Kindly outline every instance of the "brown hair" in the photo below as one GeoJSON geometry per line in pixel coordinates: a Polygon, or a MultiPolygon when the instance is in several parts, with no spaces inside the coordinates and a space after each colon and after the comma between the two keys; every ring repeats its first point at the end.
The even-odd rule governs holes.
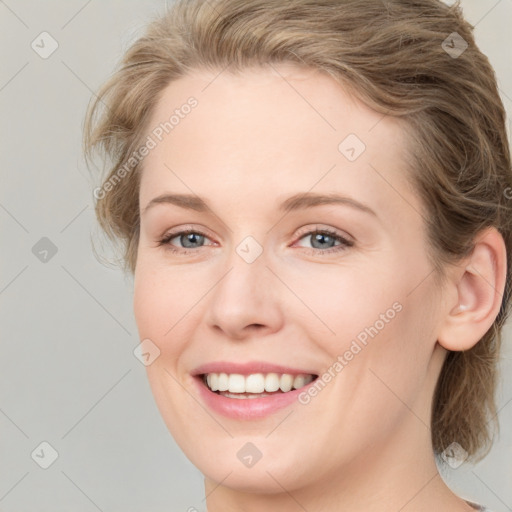
{"type": "Polygon", "coordinates": [[[500,99],[493,70],[487,58],[476,47],[471,27],[463,18],[459,4],[450,7],[437,0],[392,0],[384,1],[335,0],[182,0],[172,5],[166,14],[150,23],[145,34],[128,49],[116,74],[104,85],[87,113],[84,144],[89,158],[96,147],[111,159],[111,167],[95,206],[100,225],[112,240],[122,242],[125,270],[135,271],[139,229],[138,190],[142,161],[137,161],[128,172],[125,165],[144,141],[149,117],[164,87],[195,69],[242,71],[249,66],[288,62],[326,72],[370,107],[383,114],[402,118],[408,125],[411,178],[422,200],[432,260],[439,276],[443,277],[443,263],[455,262],[470,253],[477,233],[493,225],[503,236],[507,250],[507,279],[500,312],[486,335],[471,350],[448,353],[437,384],[432,411],[432,443],[437,455],[455,440],[474,458],[491,445],[493,425],[497,427],[495,393],[502,327],[510,310],[512,254],[512,175],[503,104],[500,99]],[[125,169],[121,180],[118,169],[125,169]]]}

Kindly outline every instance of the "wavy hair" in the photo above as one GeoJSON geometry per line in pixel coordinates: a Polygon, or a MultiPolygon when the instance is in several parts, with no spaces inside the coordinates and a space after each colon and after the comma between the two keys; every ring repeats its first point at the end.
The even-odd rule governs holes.
{"type": "Polygon", "coordinates": [[[434,453],[440,453],[455,440],[474,458],[490,447],[496,424],[495,390],[502,329],[511,306],[512,230],[512,171],[505,116],[492,66],[475,44],[472,26],[464,19],[459,3],[449,7],[438,0],[179,0],[148,25],[145,33],[125,52],[119,67],[99,92],[88,111],[84,131],[85,152],[89,159],[96,150],[110,161],[102,192],[95,205],[100,225],[111,239],[120,243],[125,270],[135,272],[139,230],[139,180],[143,161],[136,162],[122,178],[114,180],[143,142],[148,121],[161,92],[171,82],[196,69],[242,71],[246,68],[284,62],[324,71],[375,111],[404,119],[407,127],[410,179],[423,203],[431,260],[440,277],[445,263],[456,262],[471,252],[477,233],[493,225],[503,236],[507,250],[507,279],[500,312],[486,335],[470,350],[448,353],[433,398],[431,425],[434,453]]]}

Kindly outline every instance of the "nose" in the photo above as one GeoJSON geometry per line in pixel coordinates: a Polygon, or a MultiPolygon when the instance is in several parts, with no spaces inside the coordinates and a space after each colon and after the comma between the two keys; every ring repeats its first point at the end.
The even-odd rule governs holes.
{"type": "Polygon", "coordinates": [[[209,327],[234,340],[242,340],[248,337],[263,336],[276,332],[282,327],[283,322],[282,305],[279,299],[279,292],[278,282],[274,274],[267,266],[264,255],[249,263],[235,253],[229,262],[229,269],[214,287],[209,295],[209,301],[206,316],[206,321],[209,327]]]}

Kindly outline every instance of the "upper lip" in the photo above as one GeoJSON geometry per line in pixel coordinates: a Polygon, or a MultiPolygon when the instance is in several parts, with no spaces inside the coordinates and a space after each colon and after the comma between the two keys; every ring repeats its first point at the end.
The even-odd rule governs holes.
{"type": "Polygon", "coordinates": [[[234,362],[214,361],[202,365],[194,369],[191,374],[195,376],[212,373],[222,373],[247,375],[259,373],[272,373],[298,375],[302,374],[313,375],[317,375],[309,370],[293,368],[281,365],[277,365],[269,362],[259,361],[248,362],[244,363],[234,362]]]}

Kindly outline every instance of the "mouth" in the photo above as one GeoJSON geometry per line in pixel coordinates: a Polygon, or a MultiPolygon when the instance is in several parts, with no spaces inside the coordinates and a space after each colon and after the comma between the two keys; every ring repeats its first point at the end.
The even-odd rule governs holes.
{"type": "Polygon", "coordinates": [[[292,391],[301,389],[315,380],[319,376],[312,374],[301,374],[279,373],[272,372],[268,373],[254,373],[245,375],[238,373],[211,372],[198,375],[204,385],[212,392],[227,398],[234,399],[256,399],[288,393],[292,391]]]}
{"type": "Polygon", "coordinates": [[[216,361],[202,365],[191,372],[192,377],[200,400],[205,407],[211,411],[236,420],[256,420],[271,415],[280,410],[289,407],[298,402],[300,394],[317,379],[319,375],[306,368],[295,368],[262,361],[238,362],[216,361]]]}

